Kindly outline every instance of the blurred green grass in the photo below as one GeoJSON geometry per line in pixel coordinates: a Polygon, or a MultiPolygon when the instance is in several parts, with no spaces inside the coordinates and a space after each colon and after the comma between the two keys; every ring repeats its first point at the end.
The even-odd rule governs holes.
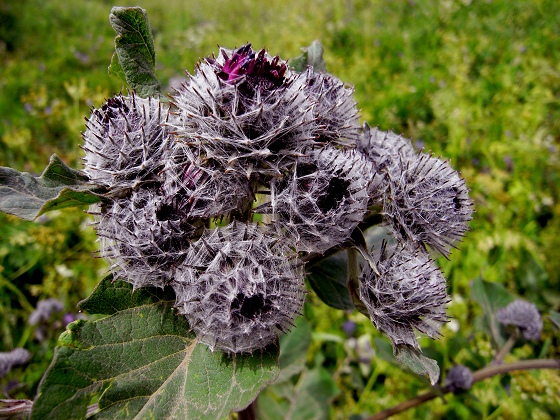
{"type": "MultiPolygon", "coordinates": [[[[462,327],[457,335],[447,328],[443,339],[430,345],[441,355],[444,368],[463,359],[473,362],[477,358],[461,345],[486,349],[487,340],[472,330],[471,322],[478,309],[469,300],[469,281],[480,275],[537,304],[541,312],[560,309],[560,199],[559,195],[560,89],[560,4],[556,1],[366,1],[222,0],[210,2],[144,0],[140,5],[147,10],[155,37],[158,78],[165,84],[191,70],[199,58],[218,52],[217,44],[230,48],[250,42],[284,58],[299,56],[301,48],[316,39],[323,43],[328,71],[354,86],[364,122],[408,136],[419,147],[450,160],[466,179],[477,208],[471,231],[449,261],[439,261],[447,276],[453,301],[449,310],[462,327]]],[[[68,163],[80,169],[80,134],[90,107],[99,107],[105,99],[124,89],[120,81],[106,75],[115,37],[107,18],[113,3],[105,1],[5,0],[0,5],[0,165],[37,173],[45,166],[51,153],[57,153],[68,163]]],[[[3,351],[17,344],[35,345],[24,322],[30,308],[38,298],[56,297],[64,301],[69,311],[88,294],[106,268],[103,262],[89,258],[96,246],[91,228],[84,227],[89,219],[78,210],[44,217],[38,226],[0,214],[0,331],[3,351]],[[69,267],[73,274],[69,278],[61,266],[69,267]],[[7,282],[24,293],[17,296],[7,282]]],[[[411,396],[424,386],[385,362],[376,360],[377,379],[370,384],[371,398],[357,396],[365,386],[364,378],[345,375],[345,351],[335,344],[316,341],[312,350],[321,354],[344,390],[334,403],[333,416],[346,419],[350,414],[373,412],[411,396]]],[[[495,382],[480,397],[481,409],[467,399],[445,405],[437,401],[402,418],[464,417],[471,415],[498,418],[532,413],[537,418],[552,418],[559,405],[519,397],[528,390],[514,387],[511,396],[503,395],[495,382]]],[[[348,315],[325,308],[312,297],[315,330],[342,334],[340,328],[348,315]]],[[[560,355],[559,339],[546,329],[549,339],[548,357],[560,355]]],[[[350,314],[359,323],[359,333],[377,334],[366,319],[350,314]]],[[[539,373],[540,382],[547,380],[553,390],[560,388],[558,375],[539,373]]],[[[35,385],[31,379],[22,393],[31,393],[35,385]]],[[[117,5],[138,5],[125,0],[117,5]]]]}

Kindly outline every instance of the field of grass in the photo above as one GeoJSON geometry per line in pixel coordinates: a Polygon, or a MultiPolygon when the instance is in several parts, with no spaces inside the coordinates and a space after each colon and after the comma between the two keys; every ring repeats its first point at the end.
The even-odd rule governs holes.
{"type": "MultiPolygon", "coordinates": [[[[147,10],[155,39],[158,78],[166,85],[192,70],[198,59],[218,52],[218,45],[230,48],[251,42],[256,49],[263,47],[285,59],[300,55],[300,48],[317,39],[324,45],[328,71],[354,87],[364,122],[405,135],[418,147],[450,160],[466,179],[476,210],[470,233],[448,260],[438,260],[447,277],[452,300],[448,310],[455,320],[443,329],[444,337],[436,342],[422,341],[429,355],[437,359],[444,372],[457,362],[478,370],[492,357],[490,339],[477,328],[478,305],[470,298],[470,282],[477,277],[503,285],[508,291],[536,304],[546,321],[542,341],[515,347],[510,360],[540,357],[560,357],[559,333],[548,320],[550,311],[560,311],[560,3],[556,1],[455,1],[275,0],[161,1],[145,0],[140,3],[124,1],[117,5],[139,5],[147,10]]],[[[122,82],[106,73],[114,47],[114,33],[107,18],[113,4],[105,1],[5,0],[0,5],[0,165],[38,174],[55,152],[69,165],[80,169],[80,133],[89,110],[123,89],[122,82]]],[[[0,352],[23,346],[34,354],[30,364],[0,379],[0,395],[32,399],[39,380],[49,362],[61,326],[49,332],[46,340],[38,341],[26,320],[38,300],[53,297],[63,301],[67,313],[88,295],[107,268],[103,261],[90,258],[97,245],[89,217],[79,210],[50,213],[35,224],[0,214],[0,352]]],[[[331,401],[331,418],[361,418],[407,399],[426,389],[427,384],[384,359],[381,337],[365,317],[328,308],[311,293],[306,311],[315,333],[308,364],[320,363],[331,373],[341,392],[331,401]],[[341,326],[349,319],[357,324],[356,338],[367,334],[376,338],[371,365],[363,366],[341,326]]],[[[556,371],[520,372],[479,384],[468,394],[434,401],[404,414],[399,418],[518,418],[553,419],[560,411],[560,377],[556,371]]]]}

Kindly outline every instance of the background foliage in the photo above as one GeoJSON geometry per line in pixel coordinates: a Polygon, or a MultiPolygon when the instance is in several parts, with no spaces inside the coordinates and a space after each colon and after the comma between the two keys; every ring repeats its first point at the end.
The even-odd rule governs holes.
{"type": "MultiPolygon", "coordinates": [[[[535,303],[545,317],[544,341],[536,345],[528,343],[514,348],[512,358],[560,357],[560,341],[546,314],[560,309],[560,199],[559,194],[560,86],[560,7],[556,1],[418,1],[414,2],[253,0],[201,2],[144,0],[140,5],[148,11],[155,39],[157,77],[167,88],[184,78],[183,68],[191,72],[198,58],[217,52],[216,43],[229,48],[250,42],[284,58],[300,55],[300,48],[317,39],[323,44],[329,71],[354,87],[363,118],[374,126],[406,135],[418,146],[449,159],[467,180],[477,213],[462,248],[440,263],[449,281],[451,323],[444,327],[444,337],[437,342],[423,341],[428,356],[438,360],[443,372],[457,362],[477,370],[493,358],[491,340],[478,321],[483,308],[471,294],[471,282],[479,276],[535,303]]],[[[123,89],[120,79],[106,75],[115,36],[107,18],[113,3],[81,0],[65,4],[52,0],[8,0],[0,3],[0,165],[35,173],[45,167],[51,153],[57,153],[70,166],[80,168],[80,135],[91,106],[99,107],[107,98],[123,89]]],[[[0,392],[13,398],[33,398],[39,380],[51,358],[56,339],[64,329],[63,314],[55,314],[43,342],[26,322],[38,300],[53,297],[64,302],[66,312],[75,314],[77,302],[85,298],[106,272],[105,262],[90,257],[96,246],[89,218],[77,209],[43,215],[36,224],[0,214],[0,352],[23,346],[34,354],[29,364],[0,379],[0,392]]],[[[309,370],[294,384],[300,395],[308,393],[330,400],[329,417],[344,418],[373,413],[414,395],[427,387],[426,382],[402,370],[392,359],[389,345],[363,315],[330,309],[311,293],[304,312],[313,332],[305,362],[309,370]],[[321,389],[309,389],[312,375],[326,378],[321,389]]],[[[504,418],[553,418],[559,410],[560,379],[555,371],[521,372],[476,386],[470,394],[435,401],[405,414],[401,418],[467,417],[504,418]]],[[[298,413],[298,399],[289,401],[284,381],[273,386],[261,397],[298,413]]],[[[118,5],[136,5],[125,0],[118,5]]]]}

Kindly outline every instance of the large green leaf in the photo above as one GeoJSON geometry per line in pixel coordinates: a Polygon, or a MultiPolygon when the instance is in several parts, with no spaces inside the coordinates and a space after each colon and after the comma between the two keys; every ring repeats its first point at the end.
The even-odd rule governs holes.
{"type": "Polygon", "coordinates": [[[326,72],[326,64],[323,58],[323,53],[324,49],[319,41],[315,40],[310,46],[302,48],[302,54],[299,56],[290,60],[290,65],[295,71],[302,72],[309,66],[313,67],[315,71],[320,72],[326,72]]]}
{"type": "Polygon", "coordinates": [[[17,216],[26,220],[32,220],[45,212],[75,206],[88,205],[99,201],[101,197],[94,192],[99,188],[88,183],[88,177],[81,172],[70,168],[59,159],[58,155],[52,155],[49,164],[39,178],[25,172],[21,173],[11,168],[5,167],[0,167],[0,211],[17,216]]]}
{"type": "Polygon", "coordinates": [[[139,96],[145,97],[157,94],[160,90],[160,85],[155,75],[155,51],[153,38],[146,11],[139,7],[113,7],[110,14],[110,22],[117,35],[115,39],[115,52],[117,60],[113,57],[109,70],[110,73],[124,76],[130,88],[136,91],[139,96]]]}
{"type": "Polygon", "coordinates": [[[98,403],[89,409],[95,419],[130,419],[134,418],[179,419],[217,419],[244,408],[254,400],[260,391],[278,376],[278,346],[273,346],[252,355],[230,355],[211,351],[197,340],[184,317],[176,315],[173,309],[174,298],[169,291],[156,289],[140,289],[133,292],[131,284],[121,282],[112,283],[110,276],[102,281],[89,298],[80,303],[80,308],[88,312],[109,315],[95,321],[77,321],[69,325],[67,330],[61,337],[52,363],[41,382],[38,395],[33,408],[32,419],[58,418],[65,419],[84,418],[92,399],[98,403]]]}
{"type": "Polygon", "coordinates": [[[304,370],[306,360],[307,352],[311,343],[311,328],[309,324],[302,315],[294,321],[295,328],[289,333],[280,338],[280,354],[279,358],[280,374],[275,383],[279,383],[287,380],[304,370]]]}
{"type": "Polygon", "coordinates": [[[330,402],[340,391],[330,375],[324,368],[318,366],[312,369],[304,371],[295,385],[290,382],[269,386],[259,397],[257,407],[259,419],[268,420],[300,420],[325,419],[329,417],[330,402]]]}
{"type": "Polygon", "coordinates": [[[480,329],[489,334],[496,348],[501,348],[505,344],[506,338],[502,333],[500,324],[496,318],[496,314],[497,310],[508,305],[514,298],[501,284],[488,282],[479,277],[471,282],[471,298],[480,305],[483,311],[483,315],[476,321],[480,329]]]}
{"type": "Polygon", "coordinates": [[[353,301],[347,286],[347,270],[348,260],[346,252],[339,252],[331,256],[322,260],[310,268],[310,272],[307,277],[310,285],[320,299],[328,305],[337,309],[348,310],[355,309],[353,301]]]}

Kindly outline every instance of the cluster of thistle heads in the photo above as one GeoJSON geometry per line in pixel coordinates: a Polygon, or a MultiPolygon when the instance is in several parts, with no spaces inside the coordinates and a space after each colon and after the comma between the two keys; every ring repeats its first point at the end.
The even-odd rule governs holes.
{"type": "Polygon", "coordinates": [[[333,76],[309,67],[301,73],[291,69],[285,61],[247,45],[233,51],[221,49],[217,57],[205,58],[167,102],[158,97],[116,96],[91,113],[84,136],[85,170],[91,182],[108,190],[103,204],[94,209],[102,255],[110,260],[114,277],[132,283],[135,288],[150,286],[174,288],[178,312],[186,317],[201,342],[214,349],[237,353],[264,348],[292,326],[294,318],[301,313],[305,295],[304,262],[334,249],[353,247],[352,235],[367,216],[381,213],[396,244],[369,251],[360,280],[359,294],[377,328],[397,344],[417,345],[415,329],[435,338],[446,319],[446,283],[429,254],[438,253],[446,256],[467,230],[472,210],[465,183],[447,162],[415,150],[407,138],[361,125],[352,89],[333,76]]]}

